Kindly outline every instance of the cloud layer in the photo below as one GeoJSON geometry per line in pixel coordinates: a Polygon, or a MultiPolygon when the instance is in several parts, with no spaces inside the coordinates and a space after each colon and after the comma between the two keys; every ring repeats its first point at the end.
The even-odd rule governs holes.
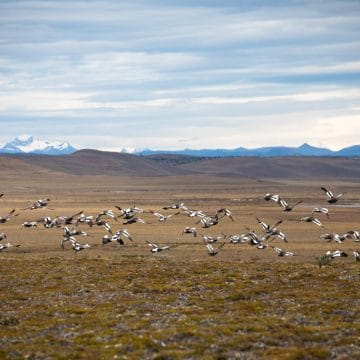
{"type": "Polygon", "coordinates": [[[78,148],[87,147],[117,150],[123,147],[147,147],[163,149],[217,147],[255,147],[267,145],[298,145],[305,141],[334,149],[360,142],[357,137],[360,129],[360,59],[360,3],[356,1],[331,1],[326,2],[300,1],[202,1],[143,1],[119,2],[114,0],[100,1],[5,1],[0,1],[0,120],[2,127],[0,142],[4,142],[21,132],[51,139],[66,139],[78,148]]]}

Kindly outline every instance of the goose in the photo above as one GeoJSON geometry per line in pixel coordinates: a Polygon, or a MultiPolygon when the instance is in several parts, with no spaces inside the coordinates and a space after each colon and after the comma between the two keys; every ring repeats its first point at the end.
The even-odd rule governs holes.
{"type": "Polygon", "coordinates": [[[201,219],[198,223],[200,222],[201,223],[203,228],[208,228],[212,226],[214,226],[218,224],[220,220],[217,216],[213,217],[207,216],[203,218],[201,218],[201,219]]]}
{"type": "MultiPolygon", "coordinates": [[[[6,243],[8,244],[0,244],[0,252],[7,249],[11,247],[15,247],[10,243],[6,243]]],[[[16,247],[20,247],[20,245],[15,245],[15,246],[16,247]]]]}
{"type": "Polygon", "coordinates": [[[96,224],[95,223],[94,216],[86,216],[82,213],[76,218],[75,223],[75,224],[77,227],[79,223],[84,223],[90,226],[91,227],[96,224]]]}
{"type": "Polygon", "coordinates": [[[268,236],[267,238],[272,236],[276,236],[278,237],[285,242],[288,242],[286,238],[286,236],[283,232],[279,231],[276,227],[277,226],[283,222],[283,220],[280,220],[272,226],[269,225],[264,222],[258,218],[256,216],[256,219],[258,222],[263,228],[265,232],[268,236]]]}
{"type": "Polygon", "coordinates": [[[50,229],[48,228],[59,227],[57,228],[61,227],[61,223],[60,223],[58,218],[51,219],[53,218],[49,217],[45,217],[36,221],[38,222],[42,222],[45,228],[46,228],[50,229]]]}
{"type": "Polygon", "coordinates": [[[273,195],[273,194],[268,193],[264,196],[264,200],[266,201],[270,201],[271,200],[277,202],[278,202],[279,198],[280,198],[278,194],[273,195]]]}
{"type": "MultiPolygon", "coordinates": [[[[47,208],[49,201],[50,203],[50,198],[43,198],[45,199],[40,199],[34,202],[28,206],[20,210],[33,210],[41,208],[47,208]]],[[[52,210],[54,209],[50,209],[48,210],[52,210]]]]}
{"type": "Polygon", "coordinates": [[[70,239],[70,241],[72,245],[75,255],[80,251],[91,247],[89,244],[81,244],[75,241],[70,239]]]}
{"type": "Polygon", "coordinates": [[[340,234],[334,233],[328,233],[320,235],[320,239],[321,238],[328,241],[329,242],[334,241],[338,243],[342,243],[346,238],[348,234],[338,235],[340,234]]]}
{"type": "Polygon", "coordinates": [[[261,220],[257,217],[256,218],[257,222],[261,225],[265,232],[268,233],[272,231],[270,230],[276,229],[276,226],[280,225],[283,221],[284,220],[280,220],[273,225],[272,226],[267,224],[261,220]]]}
{"type": "Polygon", "coordinates": [[[124,222],[123,223],[124,225],[131,224],[138,222],[141,223],[146,224],[148,223],[139,217],[133,217],[130,219],[128,219],[124,222]]]}
{"type": "Polygon", "coordinates": [[[229,241],[229,242],[233,244],[242,243],[246,243],[250,241],[249,235],[247,234],[236,234],[228,235],[222,234],[224,235],[224,239],[229,241]]]}
{"type": "Polygon", "coordinates": [[[190,217],[198,217],[203,218],[207,216],[200,210],[195,210],[187,209],[183,211],[190,217]]]}
{"type": "Polygon", "coordinates": [[[204,242],[205,243],[207,244],[216,242],[222,239],[223,238],[222,236],[218,236],[216,237],[207,235],[203,235],[202,237],[204,242]]]}
{"type": "Polygon", "coordinates": [[[356,261],[360,261],[360,251],[353,251],[353,253],[352,253],[355,258],[356,261]]]}
{"type": "Polygon", "coordinates": [[[1,233],[0,234],[0,241],[5,240],[3,239],[7,239],[7,235],[3,232],[1,233]]]}
{"type": "Polygon", "coordinates": [[[325,255],[331,258],[332,259],[334,259],[336,257],[348,257],[348,255],[345,251],[339,250],[338,250],[331,252],[332,251],[327,251],[325,255]]]}
{"type": "Polygon", "coordinates": [[[218,248],[215,248],[210,244],[209,243],[205,246],[207,246],[208,254],[210,256],[216,256],[219,252],[222,247],[225,246],[226,243],[225,242],[221,244],[218,248]]]}
{"type": "Polygon", "coordinates": [[[317,213],[322,213],[326,215],[328,219],[330,217],[329,214],[329,210],[327,208],[319,207],[321,208],[317,207],[312,210],[312,214],[317,213]]]}
{"type": "Polygon", "coordinates": [[[0,217],[0,224],[6,223],[6,222],[10,220],[12,216],[18,216],[20,214],[16,214],[14,215],[15,209],[12,210],[6,215],[2,217],[0,217]]]}
{"type": "Polygon", "coordinates": [[[294,253],[289,251],[283,250],[277,247],[270,246],[278,255],[279,257],[290,256],[294,256],[294,253]]]}
{"type": "Polygon", "coordinates": [[[134,241],[133,240],[127,229],[123,229],[125,230],[118,230],[116,233],[116,235],[120,237],[122,236],[130,240],[130,241],[134,241]]]}
{"type": "Polygon", "coordinates": [[[279,205],[283,207],[283,211],[287,212],[291,212],[295,207],[301,203],[302,203],[302,200],[298,201],[292,205],[289,205],[287,201],[281,198],[279,198],[279,200],[277,202],[279,205]]]}
{"type": "Polygon", "coordinates": [[[33,221],[29,222],[25,221],[25,222],[21,224],[21,227],[28,228],[32,228],[37,227],[37,221],[33,221]]]}
{"type": "Polygon", "coordinates": [[[82,211],[76,213],[70,216],[60,216],[54,219],[56,222],[62,225],[68,225],[76,223],[77,221],[78,216],[82,214],[83,213],[83,209],[82,211]]]}
{"type": "Polygon", "coordinates": [[[74,228],[65,226],[63,229],[64,235],[65,236],[69,237],[72,236],[76,236],[80,235],[85,236],[90,236],[87,233],[81,230],[74,228]]]}
{"type": "Polygon", "coordinates": [[[330,204],[335,204],[338,200],[339,198],[343,196],[344,193],[341,193],[337,195],[334,195],[332,191],[329,190],[324,187],[321,187],[321,188],[326,194],[328,198],[327,202],[330,204]]]}
{"type": "Polygon", "coordinates": [[[182,233],[182,237],[185,234],[193,234],[194,237],[197,237],[197,231],[195,227],[185,227],[182,233]]]}
{"type": "Polygon", "coordinates": [[[154,253],[160,252],[165,250],[169,250],[170,248],[170,246],[159,246],[155,243],[153,243],[147,242],[150,247],[151,247],[150,251],[154,253]]]}
{"type": "Polygon", "coordinates": [[[99,220],[94,224],[98,226],[103,226],[105,229],[106,230],[111,234],[112,234],[112,229],[110,225],[106,220],[102,219],[99,220]]]}
{"type": "Polygon", "coordinates": [[[231,210],[227,208],[221,208],[216,211],[216,215],[218,218],[221,214],[222,216],[220,217],[224,217],[227,216],[233,221],[235,220],[233,219],[231,210]]]}
{"type": "Polygon", "coordinates": [[[96,223],[102,216],[108,216],[116,221],[118,221],[117,216],[112,210],[105,210],[103,211],[102,211],[96,215],[95,219],[96,223]]]}
{"type": "Polygon", "coordinates": [[[136,215],[138,213],[143,213],[144,211],[144,210],[135,206],[131,208],[127,208],[127,209],[119,207],[120,206],[115,206],[120,212],[120,217],[122,217],[124,219],[130,219],[136,215]]]}
{"type": "Polygon", "coordinates": [[[351,230],[346,233],[349,237],[352,237],[355,241],[356,242],[360,242],[360,235],[359,231],[355,230],[351,230]]]}
{"type": "Polygon", "coordinates": [[[183,209],[185,207],[183,202],[179,203],[175,203],[168,206],[164,206],[162,209],[166,210],[171,209],[183,209]]]}
{"type": "Polygon", "coordinates": [[[181,213],[179,212],[172,214],[168,215],[164,215],[158,212],[156,212],[152,210],[148,211],[153,214],[153,215],[157,217],[159,222],[164,222],[171,218],[172,217],[176,215],[178,215],[181,213]]]}
{"type": "Polygon", "coordinates": [[[312,216],[304,216],[306,217],[302,217],[299,221],[306,222],[311,222],[320,227],[324,227],[320,221],[316,218],[312,216]]]}
{"type": "Polygon", "coordinates": [[[124,243],[123,239],[121,237],[123,236],[127,238],[132,241],[134,241],[133,240],[127,230],[128,229],[123,229],[125,230],[118,230],[114,235],[110,237],[109,235],[104,235],[102,239],[102,244],[104,245],[111,242],[117,242],[121,245],[125,244],[124,243]]]}

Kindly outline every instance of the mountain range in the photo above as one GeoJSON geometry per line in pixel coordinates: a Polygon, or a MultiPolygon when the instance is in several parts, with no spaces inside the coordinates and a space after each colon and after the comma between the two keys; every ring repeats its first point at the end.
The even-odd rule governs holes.
{"type": "Polygon", "coordinates": [[[264,147],[252,149],[241,147],[233,149],[198,149],[200,150],[189,149],[169,151],[145,149],[132,151],[132,154],[144,156],[163,154],[184,155],[206,157],[277,157],[300,156],[319,156],[342,157],[355,157],[360,156],[360,145],[350,146],[337,151],[333,151],[326,148],[315,147],[305,143],[298,147],[275,146],[273,147],[264,147]]]}
{"type": "MultiPolygon", "coordinates": [[[[172,150],[160,150],[142,149],[128,150],[124,148],[120,150],[120,153],[126,153],[139,156],[164,155],[182,155],[200,157],[289,157],[300,156],[351,157],[360,157],[360,145],[350,146],[337,151],[333,151],[327,148],[315,147],[305,143],[298,147],[277,146],[248,149],[243,147],[239,147],[234,149],[194,149],[172,150]]],[[[37,139],[30,135],[21,135],[2,146],[0,144],[0,153],[11,154],[29,154],[52,155],[67,155],[78,151],[66,141],[52,141],[37,139]]]]}
{"type": "Polygon", "coordinates": [[[58,155],[62,155],[71,154],[77,150],[68,143],[69,142],[53,141],[51,142],[47,140],[37,139],[30,135],[22,135],[0,147],[0,153],[13,154],[22,154],[26,153],[31,154],[58,155]]]}

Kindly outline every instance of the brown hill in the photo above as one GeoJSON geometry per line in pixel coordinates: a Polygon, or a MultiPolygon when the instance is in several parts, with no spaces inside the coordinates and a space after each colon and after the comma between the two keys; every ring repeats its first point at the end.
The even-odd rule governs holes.
{"type": "Polygon", "coordinates": [[[155,155],[142,157],[129,154],[91,150],[82,150],[73,154],[61,156],[31,155],[0,155],[0,166],[2,174],[19,174],[23,175],[37,173],[47,173],[51,172],[78,175],[141,176],[168,176],[194,174],[204,174],[214,176],[229,176],[259,179],[297,179],[301,180],[322,179],[360,179],[360,159],[354,158],[308,157],[284,157],[270,158],[248,157],[216,158],[203,158],[180,155],[155,155]]]}
{"type": "Polygon", "coordinates": [[[234,157],[232,158],[217,158],[207,159],[178,166],[185,170],[192,171],[197,171],[204,174],[247,177],[252,178],[285,179],[324,179],[328,178],[339,179],[360,179],[360,158],[354,158],[316,157],[255,157],[234,157]]]}
{"type": "Polygon", "coordinates": [[[189,170],[174,167],[167,164],[134,155],[111,152],[106,152],[94,150],[81,150],[70,155],[56,156],[19,154],[15,155],[0,155],[0,163],[7,164],[16,163],[18,168],[25,170],[31,170],[31,165],[37,170],[41,169],[54,172],[60,172],[75,175],[93,175],[138,176],[161,176],[183,174],[189,173],[189,170]]]}

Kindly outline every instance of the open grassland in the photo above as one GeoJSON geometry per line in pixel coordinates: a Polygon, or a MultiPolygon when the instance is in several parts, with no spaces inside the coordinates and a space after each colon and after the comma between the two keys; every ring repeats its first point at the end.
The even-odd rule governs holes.
{"type": "Polygon", "coordinates": [[[223,261],[215,259],[186,262],[178,259],[172,260],[165,257],[120,256],[109,259],[81,257],[74,259],[54,257],[43,259],[17,259],[12,256],[1,261],[1,275],[0,353],[3,358],[29,358],[33,359],[54,358],[92,358],[96,359],[129,358],[175,359],[179,358],[238,359],[274,358],[289,359],[354,359],[360,357],[360,308],[358,286],[360,276],[358,264],[337,262],[331,266],[320,269],[312,263],[293,264],[289,262],[223,261]]]}
{"type": "MultiPolygon", "coordinates": [[[[357,183],[341,182],[331,183],[331,187],[346,193],[340,205],[329,206],[319,186],[330,184],[319,181],[256,180],[221,177],[207,178],[195,176],[142,178],[99,176],[66,176],[62,174],[35,174],[30,178],[14,177],[10,173],[2,175],[2,190],[6,194],[0,201],[0,216],[15,207],[20,214],[0,227],[8,236],[8,241],[22,246],[0,253],[0,358],[9,359],[112,359],[198,359],[360,359],[360,311],[359,288],[360,267],[353,257],[335,259],[328,265],[320,268],[316,259],[328,250],[342,249],[349,252],[360,248],[360,244],[348,239],[342,244],[328,243],[318,237],[325,232],[343,232],[358,228],[360,213],[360,188],[357,183]],[[62,229],[25,229],[20,226],[23,221],[35,220],[45,216],[71,215],[83,209],[88,216],[117,205],[127,207],[134,204],[147,210],[156,210],[175,201],[184,201],[187,206],[212,214],[219,208],[226,206],[232,210],[235,221],[225,218],[218,226],[202,230],[196,220],[180,214],[160,224],[151,213],[141,215],[149,224],[126,225],[134,240],[121,246],[116,244],[101,246],[101,237],[107,232],[101,227],[91,228],[81,225],[91,236],[77,241],[93,245],[75,256],[68,243],[61,250],[62,229]],[[273,244],[294,252],[297,256],[281,259],[272,249],[258,250],[246,244],[227,244],[216,257],[209,257],[200,234],[216,235],[247,232],[246,226],[260,232],[255,215],[272,224],[282,218],[281,230],[287,234],[289,244],[276,239],[273,244]],[[309,215],[314,206],[327,206],[330,210],[330,219],[322,218],[326,229],[298,222],[299,217],[309,215]],[[291,213],[285,213],[275,204],[263,202],[265,192],[280,193],[292,203],[300,199],[305,201],[291,213]],[[50,196],[52,210],[18,211],[34,200],[50,196]],[[156,254],[150,253],[146,241],[176,245],[171,251],[156,254]],[[185,226],[196,226],[200,232],[197,238],[180,234],[185,226]]],[[[111,220],[111,225],[115,231],[126,226],[111,220]]]]}

